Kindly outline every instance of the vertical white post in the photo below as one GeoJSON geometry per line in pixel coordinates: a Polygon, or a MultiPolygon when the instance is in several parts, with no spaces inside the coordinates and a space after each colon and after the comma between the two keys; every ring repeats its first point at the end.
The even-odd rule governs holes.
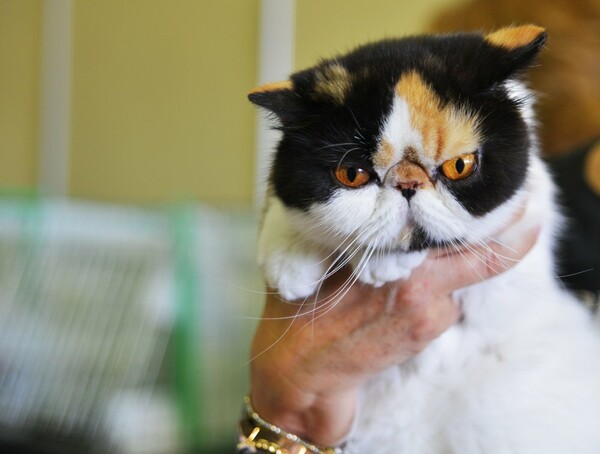
{"type": "Polygon", "coordinates": [[[69,177],[70,115],[71,63],[72,0],[44,0],[42,18],[41,73],[39,154],[38,183],[43,193],[61,196],[68,195],[69,177]]]}
{"type": "MultiPolygon", "coordinates": [[[[258,79],[260,84],[270,82],[274,82],[287,79],[294,66],[295,9],[295,0],[262,0],[261,5],[259,29],[259,70],[258,79]]],[[[262,206],[264,199],[269,166],[273,152],[279,137],[278,132],[271,129],[265,116],[261,115],[257,123],[256,148],[257,152],[255,202],[257,209],[262,206]]]]}

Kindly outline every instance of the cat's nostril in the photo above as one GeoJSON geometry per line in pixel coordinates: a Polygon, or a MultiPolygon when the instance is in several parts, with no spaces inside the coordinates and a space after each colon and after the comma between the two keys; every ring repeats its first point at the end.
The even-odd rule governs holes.
{"type": "Polygon", "coordinates": [[[417,181],[401,181],[397,183],[397,188],[401,190],[409,189],[414,190],[420,188],[423,184],[417,181]]]}
{"type": "Polygon", "coordinates": [[[404,188],[400,190],[402,194],[407,200],[408,201],[416,194],[416,190],[411,188],[404,188]]]}
{"type": "Polygon", "coordinates": [[[415,181],[403,181],[397,183],[396,188],[401,191],[402,195],[409,201],[416,194],[416,190],[422,186],[422,183],[415,181]]]}

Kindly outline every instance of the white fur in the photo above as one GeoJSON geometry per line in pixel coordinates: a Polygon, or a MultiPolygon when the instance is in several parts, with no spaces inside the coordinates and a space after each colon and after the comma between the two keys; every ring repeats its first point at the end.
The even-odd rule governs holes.
{"type": "MultiPolygon", "coordinates": [[[[502,275],[454,293],[463,308],[464,319],[449,329],[413,360],[380,373],[364,387],[357,419],[346,450],[350,453],[471,454],[600,453],[600,336],[584,309],[556,283],[552,261],[553,239],[561,221],[553,206],[553,185],[534,148],[525,185],[508,202],[484,216],[475,219],[441,186],[418,190],[409,203],[394,187],[370,185],[354,190],[341,190],[325,204],[316,204],[307,211],[288,209],[276,197],[270,198],[259,244],[259,259],[269,283],[288,299],[305,298],[317,289],[320,279],[338,266],[351,261],[359,280],[376,285],[401,278],[408,278],[411,270],[422,261],[423,254],[408,255],[397,252],[408,245],[411,225],[416,222],[433,238],[444,240],[462,236],[471,244],[495,239],[500,244],[510,243],[538,223],[543,226],[538,242],[521,262],[502,275]],[[525,208],[520,220],[497,236],[518,210],[525,208]]],[[[406,102],[397,98],[382,135],[394,148],[398,162],[407,146],[422,150],[420,134],[411,128],[406,102]]],[[[506,85],[511,97],[521,98],[529,93],[517,82],[506,85]]],[[[528,101],[523,107],[523,117],[532,129],[535,121],[528,101]]],[[[376,169],[383,179],[390,169],[376,169]]],[[[429,172],[441,163],[430,163],[429,172]]]]}
{"type": "Polygon", "coordinates": [[[305,297],[314,293],[322,279],[329,264],[330,260],[314,242],[302,237],[290,223],[284,206],[278,199],[272,198],[265,216],[259,238],[258,249],[258,263],[262,269],[268,284],[277,290],[286,300],[294,300],[305,297]]]}
{"type": "Polygon", "coordinates": [[[535,98],[533,94],[522,81],[511,79],[505,81],[504,85],[510,98],[514,101],[520,103],[520,107],[522,115],[525,120],[530,126],[534,125],[536,121],[535,119],[534,104],[535,98]]]}
{"type": "Polygon", "coordinates": [[[426,251],[407,253],[400,254],[396,253],[384,254],[375,254],[363,263],[360,262],[364,259],[364,252],[355,256],[350,262],[358,274],[358,278],[361,282],[369,284],[375,287],[380,287],[385,283],[408,278],[414,268],[421,264],[427,255],[426,251]]]}
{"type": "MultiPolygon", "coordinates": [[[[391,145],[394,151],[393,161],[397,162],[401,161],[404,151],[409,147],[413,147],[417,149],[423,149],[423,140],[419,131],[413,127],[411,123],[409,107],[407,101],[397,96],[394,99],[392,111],[384,123],[382,130],[382,140],[391,145]]],[[[383,180],[389,168],[383,168],[379,167],[375,169],[383,180]]]]}

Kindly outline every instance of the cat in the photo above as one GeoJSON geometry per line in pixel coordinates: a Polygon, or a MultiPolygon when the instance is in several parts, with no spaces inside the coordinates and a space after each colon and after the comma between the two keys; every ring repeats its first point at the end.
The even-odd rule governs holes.
{"type": "Polygon", "coordinates": [[[257,257],[269,285],[290,301],[314,295],[324,278],[349,263],[353,268],[353,279],[374,286],[409,277],[430,249],[495,241],[506,245],[536,224],[542,225],[537,244],[516,266],[496,277],[458,291],[453,296],[463,309],[463,319],[444,333],[413,359],[380,373],[364,386],[355,425],[347,439],[346,452],[431,454],[436,453],[600,453],[600,336],[587,311],[559,285],[554,275],[553,243],[563,221],[554,202],[555,189],[539,154],[533,96],[523,77],[548,37],[544,29],[534,25],[504,27],[488,34],[468,33],[417,36],[371,43],[292,75],[289,80],[260,86],[249,94],[250,101],[272,114],[282,135],[273,159],[257,257]]]}

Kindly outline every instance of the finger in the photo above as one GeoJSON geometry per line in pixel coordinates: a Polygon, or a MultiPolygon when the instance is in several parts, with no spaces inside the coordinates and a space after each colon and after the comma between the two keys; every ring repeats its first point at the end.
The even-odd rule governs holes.
{"type": "Polygon", "coordinates": [[[521,236],[515,239],[514,243],[508,245],[492,242],[479,246],[473,246],[448,254],[428,258],[422,267],[416,270],[416,275],[428,276],[432,279],[429,283],[432,290],[437,290],[448,293],[458,289],[472,285],[500,274],[513,267],[530,251],[537,241],[540,229],[537,225],[521,236]]]}
{"type": "Polygon", "coordinates": [[[426,316],[421,318],[420,322],[414,323],[412,330],[412,339],[418,343],[424,346],[440,335],[459,320],[462,314],[459,306],[449,295],[436,300],[434,304],[429,304],[425,307],[429,308],[426,316]]]}

